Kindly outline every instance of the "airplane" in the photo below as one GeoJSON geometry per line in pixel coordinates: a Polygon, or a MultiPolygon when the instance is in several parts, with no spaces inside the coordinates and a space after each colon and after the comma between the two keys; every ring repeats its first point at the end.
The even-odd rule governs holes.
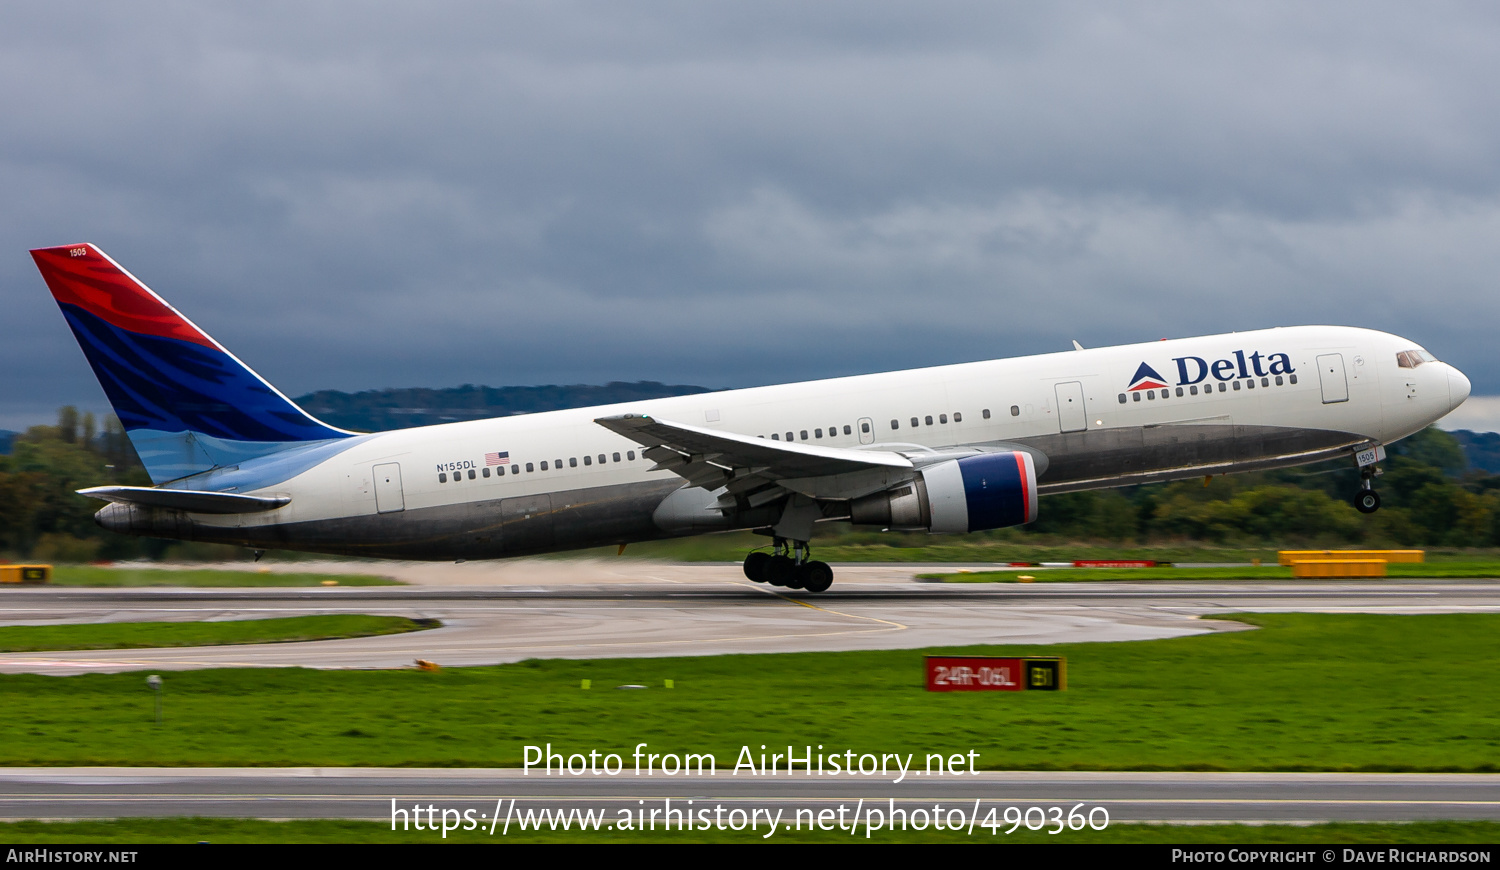
{"type": "Polygon", "coordinates": [[[94,517],[102,528],[126,534],[353,556],[425,560],[488,560],[747,528],[771,537],[743,562],[748,579],[807,592],[826,592],[834,578],[830,566],[811,557],[814,525],[835,520],[888,529],[960,534],[1034,522],[1040,495],[1282,467],[1346,457],[1362,472],[1354,505],[1367,514],[1381,505],[1373,484],[1387,445],[1420,430],[1460,405],[1471,393],[1468,378],[1408,339],[1359,327],[1299,326],[1090,349],[959,364],[370,433],[343,430],[313,418],[94,245],[76,244],[30,252],[155,485],[91,487],[78,492],[108,502],[94,517]]]}

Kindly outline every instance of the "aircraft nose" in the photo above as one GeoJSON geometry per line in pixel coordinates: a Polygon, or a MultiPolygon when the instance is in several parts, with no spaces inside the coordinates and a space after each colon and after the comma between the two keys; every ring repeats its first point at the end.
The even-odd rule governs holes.
{"type": "Polygon", "coordinates": [[[1471,383],[1465,375],[1454,367],[1448,366],[1448,381],[1450,401],[1450,410],[1455,409],[1469,397],[1471,389],[1471,383]]]}

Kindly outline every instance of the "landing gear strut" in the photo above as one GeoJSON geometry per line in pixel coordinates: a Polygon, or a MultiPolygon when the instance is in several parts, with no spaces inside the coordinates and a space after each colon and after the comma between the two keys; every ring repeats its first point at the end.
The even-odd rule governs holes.
{"type": "Polygon", "coordinates": [[[1369,514],[1376,512],[1379,508],[1381,503],[1379,495],[1373,488],[1373,478],[1381,473],[1377,466],[1372,463],[1360,466],[1361,478],[1361,488],[1354,497],[1353,501],[1356,509],[1362,513],[1369,514]]]}
{"type": "Polygon", "coordinates": [[[823,562],[810,559],[810,547],[806,541],[791,541],[775,536],[772,554],[761,551],[752,552],[746,558],[743,565],[745,576],[755,582],[766,582],[770,585],[816,593],[825,591],[832,585],[833,573],[830,566],[823,562]]]}

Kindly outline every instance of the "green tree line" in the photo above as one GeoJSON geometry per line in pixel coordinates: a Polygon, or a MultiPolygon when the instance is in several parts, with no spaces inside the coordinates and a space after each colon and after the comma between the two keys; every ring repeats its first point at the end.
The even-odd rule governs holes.
{"type": "MultiPolygon", "coordinates": [[[[1449,434],[1431,427],[1388,448],[1390,454],[1376,483],[1384,504],[1375,515],[1358,514],[1349,500],[1358,488],[1358,473],[1351,460],[1282,470],[1051,496],[1043,500],[1038,521],[1014,533],[1022,540],[1134,544],[1198,542],[1220,545],[1328,546],[1332,545],[1481,547],[1500,547],[1500,475],[1469,468],[1462,445],[1449,434]]],[[[149,485],[149,480],[118,421],[112,415],[101,420],[68,406],[60,410],[56,426],[35,426],[15,438],[11,455],[0,457],[0,552],[5,558],[66,562],[163,556],[172,543],[109,533],[95,526],[92,517],[102,503],[76,494],[77,489],[110,483],[149,485]]]]}

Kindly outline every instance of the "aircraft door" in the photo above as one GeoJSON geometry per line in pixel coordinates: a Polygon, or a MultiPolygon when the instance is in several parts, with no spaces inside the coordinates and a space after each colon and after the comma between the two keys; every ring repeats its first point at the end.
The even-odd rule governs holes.
{"type": "Polygon", "coordinates": [[[399,463],[387,463],[374,466],[372,470],[377,508],[378,513],[388,513],[404,511],[404,496],[399,463]]]}
{"type": "Polygon", "coordinates": [[[1055,385],[1055,393],[1057,402],[1060,431],[1064,433],[1087,430],[1087,415],[1082,382],[1067,382],[1055,385]]]}
{"type": "Polygon", "coordinates": [[[1316,359],[1319,371],[1322,396],[1323,404],[1347,402],[1349,397],[1344,361],[1340,353],[1320,355],[1316,359]]]}
{"type": "Polygon", "coordinates": [[[874,440],[874,424],[871,418],[865,417],[858,420],[859,440],[861,444],[871,444],[874,440]]]}
{"type": "Polygon", "coordinates": [[[551,546],[554,542],[554,521],[551,494],[530,495],[503,499],[501,503],[502,538],[504,548],[508,552],[530,551],[551,546]]]}

